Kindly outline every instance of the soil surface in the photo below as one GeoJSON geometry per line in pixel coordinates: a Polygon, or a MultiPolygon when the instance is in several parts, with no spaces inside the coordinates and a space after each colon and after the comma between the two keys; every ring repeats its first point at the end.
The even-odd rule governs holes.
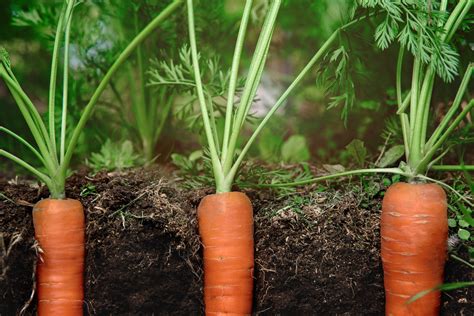
{"type": "MultiPolygon", "coordinates": [[[[137,169],[125,173],[99,174],[90,177],[85,170],[68,179],[67,197],[81,199],[86,211],[87,246],[85,295],[87,315],[202,315],[202,267],[200,242],[197,234],[196,209],[200,199],[213,189],[183,190],[175,177],[148,169],[137,169]]],[[[339,183],[338,188],[323,190],[319,187],[310,187],[283,196],[269,191],[245,191],[252,201],[255,215],[255,315],[384,315],[383,275],[379,253],[379,221],[381,196],[386,187],[375,182],[371,183],[371,194],[367,194],[367,183],[360,180],[339,183]]],[[[0,315],[35,314],[36,298],[31,296],[34,290],[35,245],[31,214],[32,205],[48,195],[47,190],[31,181],[0,178],[0,315]]],[[[474,309],[474,288],[464,288],[442,294],[442,315],[469,315],[474,309]]],[[[450,258],[446,267],[446,282],[473,280],[472,269],[450,258]]],[[[457,255],[466,257],[462,252],[457,255]]]]}

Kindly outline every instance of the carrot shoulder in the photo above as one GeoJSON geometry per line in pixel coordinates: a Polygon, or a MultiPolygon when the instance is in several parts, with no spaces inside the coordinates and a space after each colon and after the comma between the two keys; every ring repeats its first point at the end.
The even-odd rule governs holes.
{"type": "Polygon", "coordinates": [[[84,214],[82,205],[79,201],[69,199],[65,200],[45,199],[36,204],[33,211],[33,219],[35,231],[35,236],[41,249],[37,267],[38,315],[60,315],[64,316],[83,315],[83,281],[85,248],[84,241],[84,214]]]}
{"type": "Polygon", "coordinates": [[[204,249],[204,296],[206,315],[219,315],[223,314],[244,315],[250,315],[252,308],[253,276],[254,260],[253,217],[251,202],[245,194],[237,192],[230,192],[206,196],[201,202],[198,209],[199,230],[204,249]]]}
{"type": "Polygon", "coordinates": [[[443,275],[447,249],[446,248],[448,230],[447,219],[447,206],[446,195],[443,189],[435,184],[418,184],[398,183],[391,186],[387,191],[383,201],[381,223],[381,253],[384,270],[384,281],[386,297],[386,314],[395,316],[402,315],[438,315],[440,304],[440,291],[434,292],[419,299],[410,304],[406,304],[407,300],[414,295],[443,283],[443,275]]]}

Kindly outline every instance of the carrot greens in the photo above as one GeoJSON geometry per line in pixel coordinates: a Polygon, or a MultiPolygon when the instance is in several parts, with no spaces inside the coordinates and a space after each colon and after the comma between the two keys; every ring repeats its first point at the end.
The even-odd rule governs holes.
{"type": "Polygon", "coordinates": [[[43,168],[37,168],[22,159],[7,151],[0,149],[0,155],[10,159],[25,168],[46,184],[49,189],[52,198],[61,199],[65,196],[65,183],[68,169],[80,135],[92,113],[101,95],[118,69],[147,37],[171,15],[182,4],[183,0],[175,0],[151,21],[127,46],[107,71],[85,107],[78,123],[74,128],[70,140],[66,139],[68,95],[69,81],[69,53],[70,33],[74,9],[81,2],[77,0],[68,0],[64,2],[57,26],[56,35],[53,50],[49,88],[48,111],[48,124],[44,123],[39,112],[31,100],[23,90],[13,73],[8,54],[5,49],[0,48],[0,75],[10,92],[22,114],[35,140],[37,147],[29,143],[23,138],[5,127],[0,127],[0,131],[9,135],[25,146],[39,159],[43,168]],[[59,141],[56,136],[57,128],[55,120],[56,98],[58,71],[62,57],[63,67],[61,126],[59,128],[59,141]]]}
{"type": "Polygon", "coordinates": [[[202,78],[196,41],[194,20],[193,1],[188,0],[188,23],[193,72],[195,77],[195,84],[206,137],[209,148],[209,153],[217,192],[229,192],[245,156],[261,131],[268,121],[284,103],[297,86],[315,65],[323,59],[331,46],[335,43],[342,31],[365,17],[353,20],[337,29],[324,43],[278,99],[260,122],[242,149],[238,149],[237,142],[246,119],[250,111],[265,67],[281,1],[277,0],[270,3],[262,26],[241,93],[236,93],[241,56],[248,24],[252,9],[253,1],[247,0],[244,9],[236,42],[228,84],[223,133],[218,132],[213,104],[206,95],[202,78]]]}
{"type": "MultiPolygon", "coordinates": [[[[429,117],[432,110],[432,100],[436,75],[446,82],[452,82],[459,68],[458,55],[450,43],[456,32],[465,21],[474,2],[470,0],[461,0],[452,8],[448,8],[448,0],[429,2],[422,1],[406,2],[391,2],[380,0],[365,0],[359,2],[362,7],[381,11],[385,14],[376,29],[375,40],[379,48],[384,49],[398,39],[400,46],[396,67],[396,92],[399,117],[403,135],[405,161],[397,168],[371,168],[348,171],[302,181],[287,183],[281,185],[302,185],[343,176],[371,173],[390,173],[402,175],[412,181],[418,180],[435,182],[446,187],[448,186],[426,176],[427,170],[453,170],[458,171],[473,170],[473,165],[436,165],[448,150],[443,148],[448,138],[457,128],[474,107],[474,99],[465,100],[468,86],[473,74],[474,64],[470,63],[465,71],[454,100],[446,114],[429,135],[429,117]],[[412,74],[408,89],[403,90],[402,70],[406,52],[413,54],[412,74]]],[[[279,185],[269,183],[269,187],[279,185]]]]}

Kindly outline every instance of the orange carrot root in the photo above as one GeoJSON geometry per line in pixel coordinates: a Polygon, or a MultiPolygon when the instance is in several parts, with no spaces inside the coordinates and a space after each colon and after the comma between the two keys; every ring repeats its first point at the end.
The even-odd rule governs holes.
{"type": "Polygon", "coordinates": [[[430,289],[443,283],[444,268],[447,252],[447,236],[448,232],[447,215],[447,201],[445,192],[441,187],[435,184],[418,184],[396,183],[388,189],[383,200],[381,223],[381,253],[384,270],[384,281],[386,297],[386,315],[401,316],[420,315],[438,315],[440,306],[440,295],[439,291],[434,292],[419,299],[410,304],[406,304],[407,299],[424,290],[430,289]]]}
{"type": "Polygon", "coordinates": [[[41,250],[38,262],[37,271],[38,315],[83,316],[83,289],[84,257],[85,252],[84,235],[84,214],[82,205],[79,201],[69,199],[65,200],[45,199],[36,204],[33,211],[33,219],[35,231],[35,237],[39,243],[41,250]]]}
{"type": "Polygon", "coordinates": [[[198,209],[199,230],[204,248],[204,299],[206,311],[206,315],[250,315],[252,310],[253,275],[254,261],[253,214],[251,203],[245,194],[236,192],[207,195],[201,202],[198,209]]]}

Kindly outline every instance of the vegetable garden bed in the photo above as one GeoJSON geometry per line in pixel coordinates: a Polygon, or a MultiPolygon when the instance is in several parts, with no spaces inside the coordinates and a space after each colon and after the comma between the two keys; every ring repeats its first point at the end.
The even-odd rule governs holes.
{"type": "MultiPolygon", "coordinates": [[[[203,315],[201,249],[197,228],[196,209],[201,199],[213,190],[181,190],[178,177],[152,169],[136,169],[125,173],[99,174],[90,177],[85,169],[69,179],[66,190],[68,197],[78,199],[83,203],[86,216],[86,240],[85,311],[92,315],[171,315],[203,315]]],[[[383,273],[380,259],[379,222],[381,193],[387,188],[373,175],[362,180],[355,178],[324,190],[313,185],[282,198],[269,191],[244,191],[252,200],[255,213],[255,280],[254,313],[261,315],[382,315],[384,311],[383,273]],[[369,197],[363,181],[370,181],[373,196],[369,197]]],[[[25,315],[35,314],[36,299],[28,304],[33,288],[33,269],[36,256],[31,211],[34,203],[48,196],[46,189],[37,187],[36,182],[0,178],[0,262],[3,274],[0,280],[0,315],[13,315],[25,307],[25,315]]],[[[442,315],[466,315],[474,309],[474,289],[470,287],[442,293],[442,315]]],[[[472,269],[450,258],[447,263],[445,282],[463,281],[472,273],[472,269]]]]}

